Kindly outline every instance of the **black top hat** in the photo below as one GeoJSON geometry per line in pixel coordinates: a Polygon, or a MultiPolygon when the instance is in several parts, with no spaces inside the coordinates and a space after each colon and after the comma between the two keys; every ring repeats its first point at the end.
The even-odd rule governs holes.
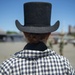
{"type": "Polygon", "coordinates": [[[51,3],[41,2],[27,2],[29,3],[25,3],[24,6],[24,26],[20,24],[18,20],[16,20],[16,25],[19,30],[24,32],[35,33],[47,33],[52,32],[58,29],[59,25],[59,21],[58,21],[52,26],[50,25],[51,17],[51,10],[52,6],[51,3]]]}

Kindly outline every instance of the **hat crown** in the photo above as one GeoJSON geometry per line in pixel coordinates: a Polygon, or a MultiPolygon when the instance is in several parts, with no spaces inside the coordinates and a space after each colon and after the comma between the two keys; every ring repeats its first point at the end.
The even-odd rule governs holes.
{"type": "Polygon", "coordinates": [[[24,25],[27,26],[34,26],[38,27],[43,26],[50,26],[51,14],[51,6],[53,6],[49,3],[39,2],[28,2],[30,3],[25,3],[24,6],[24,25]]]}
{"type": "Polygon", "coordinates": [[[59,26],[60,22],[58,21],[53,25],[52,26],[50,25],[51,19],[51,10],[52,6],[51,3],[43,2],[27,2],[29,3],[25,3],[24,6],[24,25],[21,25],[19,21],[17,20],[15,21],[17,28],[21,31],[31,33],[41,33],[39,34],[44,33],[49,33],[57,30],[59,26]]]}

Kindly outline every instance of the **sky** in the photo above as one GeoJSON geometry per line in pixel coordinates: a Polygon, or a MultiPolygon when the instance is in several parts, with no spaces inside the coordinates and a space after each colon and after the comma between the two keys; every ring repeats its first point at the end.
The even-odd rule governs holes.
{"type": "Polygon", "coordinates": [[[15,20],[19,20],[19,21],[23,26],[24,24],[24,17],[23,4],[27,2],[48,2],[52,4],[51,19],[51,25],[54,25],[57,20],[61,21],[60,22],[60,26],[58,30],[57,31],[57,32],[61,32],[62,29],[64,32],[68,32],[68,27],[69,25],[74,26],[75,26],[75,0],[0,0],[0,29],[4,30],[5,31],[14,31],[18,32],[20,31],[16,28],[15,21],[15,20]]]}

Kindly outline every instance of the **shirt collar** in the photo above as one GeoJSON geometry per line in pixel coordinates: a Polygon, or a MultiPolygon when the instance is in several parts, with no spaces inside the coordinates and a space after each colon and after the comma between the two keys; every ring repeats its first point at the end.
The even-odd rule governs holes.
{"type": "Polygon", "coordinates": [[[47,47],[43,42],[40,42],[36,43],[29,43],[24,47],[24,51],[25,49],[30,50],[34,50],[39,51],[43,51],[47,49],[47,47]]]}
{"type": "Polygon", "coordinates": [[[55,51],[53,51],[49,49],[48,49],[44,51],[29,50],[21,50],[21,51],[14,54],[15,57],[23,59],[31,60],[35,60],[39,58],[41,58],[47,56],[52,56],[56,54],[55,51]]]}

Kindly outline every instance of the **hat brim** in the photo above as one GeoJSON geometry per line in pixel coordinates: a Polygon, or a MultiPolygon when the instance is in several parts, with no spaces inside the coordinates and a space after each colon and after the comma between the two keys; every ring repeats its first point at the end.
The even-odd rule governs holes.
{"type": "Polygon", "coordinates": [[[16,25],[16,26],[19,30],[23,32],[34,33],[48,33],[56,31],[59,27],[60,22],[58,20],[53,26],[47,27],[38,27],[26,26],[21,25],[19,21],[17,20],[15,21],[16,25]]]}

